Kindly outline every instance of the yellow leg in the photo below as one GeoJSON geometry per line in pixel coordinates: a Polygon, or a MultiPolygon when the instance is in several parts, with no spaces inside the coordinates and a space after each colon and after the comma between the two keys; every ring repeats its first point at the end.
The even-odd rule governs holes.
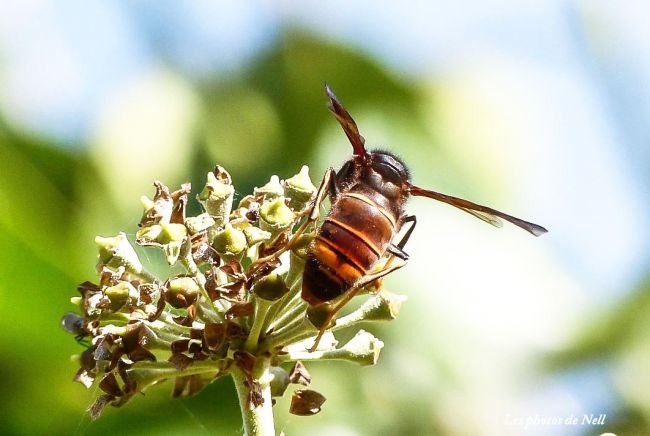
{"type": "Polygon", "coordinates": [[[317,222],[320,216],[320,208],[331,187],[336,175],[335,171],[330,167],[326,172],[324,176],[307,219],[297,230],[285,246],[268,256],[258,259],[250,265],[249,271],[251,274],[268,262],[278,258],[283,253],[291,248],[302,235],[310,224],[317,222]]]}
{"type": "Polygon", "coordinates": [[[320,328],[318,335],[316,337],[312,346],[308,351],[311,352],[315,351],[326,330],[329,328],[332,321],[340,310],[363,288],[375,281],[406,265],[406,261],[396,265],[391,265],[395,257],[391,256],[387,261],[383,269],[374,273],[363,276],[355,285],[346,292],[340,301],[328,315],[325,321],[320,328]]]}

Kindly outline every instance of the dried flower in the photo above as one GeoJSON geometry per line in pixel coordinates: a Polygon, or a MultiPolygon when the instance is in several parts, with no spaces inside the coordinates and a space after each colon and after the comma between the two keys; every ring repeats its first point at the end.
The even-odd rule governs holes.
{"type": "MultiPolygon", "coordinates": [[[[205,210],[197,216],[185,216],[190,187],[188,183],[172,193],[162,182],[156,181],[154,198],[142,197],[144,211],[135,240],[138,245],[162,250],[169,265],[181,264],[186,271],[179,273],[177,268],[164,280],[147,271],[124,233],[111,237],[97,237],[99,278],[97,283],[85,282],[79,286],[80,296],[71,300],[81,311],[81,315],[67,313],[61,321],[64,328],[89,344],[87,349],[78,356],[80,367],[74,379],[87,387],[97,384],[101,393],[88,411],[95,420],[108,405],[120,407],[136,394],[163,380],[174,379],[172,397],[185,397],[197,394],[211,381],[228,374],[232,376],[238,389],[247,432],[273,433],[271,396],[282,396],[291,384],[310,385],[311,376],[301,361],[336,359],[370,365],[376,362],[383,343],[362,329],[342,347],[331,332],[353,327],[362,321],[395,319],[405,298],[383,291],[372,295],[358,308],[331,325],[315,351],[308,352],[320,327],[327,319],[327,305],[310,307],[300,296],[306,253],[314,237],[313,231],[292,240],[293,229],[306,213],[316,192],[305,165],[297,175],[283,181],[274,175],[266,185],[242,199],[233,211],[234,189],[230,175],[218,165],[207,177],[205,186],[197,198],[205,210]],[[288,250],[288,256],[273,256],[288,250]]],[[[292,396],[291,413],[306,415],[317,414],[326,398],[314,391],[299,388],[292,396]]]]}

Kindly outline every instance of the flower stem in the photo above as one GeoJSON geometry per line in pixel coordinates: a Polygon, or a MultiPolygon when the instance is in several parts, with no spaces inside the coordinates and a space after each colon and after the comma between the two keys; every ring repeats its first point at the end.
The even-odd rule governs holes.
{"type": "Polygon", "coordinates": [[[272,406],[270,385],[271,375],[269,370],[270,366],[269,359],[259,358],[257,364],[252,373],[252,380],[257,382],[261,385],[262,403],[257,406],[251,405],[249,382],[244,373],[238,368],[234,368],[231,372],[238,395],[243,421],[244,432],[246,436],[274,436],[275,434],[272,406]]]}

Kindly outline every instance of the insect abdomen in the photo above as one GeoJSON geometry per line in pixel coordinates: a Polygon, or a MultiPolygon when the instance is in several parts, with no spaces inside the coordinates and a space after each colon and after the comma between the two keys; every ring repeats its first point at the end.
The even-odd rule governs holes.
{"type": "Polygon", "coordinates": [[[391,212],[382,207],[366,194],[351,192],[341,195],[319,229],[315,240],[308,253],[303,279],[302,298],[312,305],[331,300],[343,294],[360,278],[368,273],[375,262],[383,256],[395,232],[397,221],[391,212]]]}

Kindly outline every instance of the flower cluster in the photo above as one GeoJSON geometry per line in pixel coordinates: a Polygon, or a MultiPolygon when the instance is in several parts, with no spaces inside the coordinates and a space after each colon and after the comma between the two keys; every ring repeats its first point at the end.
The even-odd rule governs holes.
{"type": "MultiPolygon", "coordinates": [[[[154,198],[142,197],[144,211],[135,240],[136,245],[161,249],[169,266],[169,277],[157,277],[146,269],[124,233],[111,237],[97,237],[99,283],[85,282],[79,286],[80,296],[71,298],[82,314],[66,314],[61,323],[88,347],[79,357],[80,368],[74,379],[88,387],[97,382],[102,393],[88,410],[96,419],[107,405],[121,406],[135,394],[165,379],[174,379],[173,397],[192,396],[220,376],[230,374],[235,381],[244,413],[271,406],[273,396],[282,396],[290,383],[308,386],[312,379],[301,361],[328,359],[348,360],[364,365],[374,364],[384,343],[361,329],[345,345],[339,345],[332,333],[367,320],[390,320],[396,317],[404,297],[381,291],[371,294],[358,308],[329,326],[315,351],[309,352],[324,317],[322,308],[308,306],[300,295],[306,253],[314,235],[313,231],[293,237],[294,228],[310,211],[316,191],[305,166],[297,175],[282,181],[276,176],[239,202],[233,210],[234,189],[230,175],[218,165],[207,177],[205,187],[197,197],[204,211],[198,216],[186,216],[190,183],[173,192],[156,180],[154,198]]],[[[290,412],[301,415],[318,413],[325,398],[313,390],[302,388],[293,393],[290,412]]]]}

